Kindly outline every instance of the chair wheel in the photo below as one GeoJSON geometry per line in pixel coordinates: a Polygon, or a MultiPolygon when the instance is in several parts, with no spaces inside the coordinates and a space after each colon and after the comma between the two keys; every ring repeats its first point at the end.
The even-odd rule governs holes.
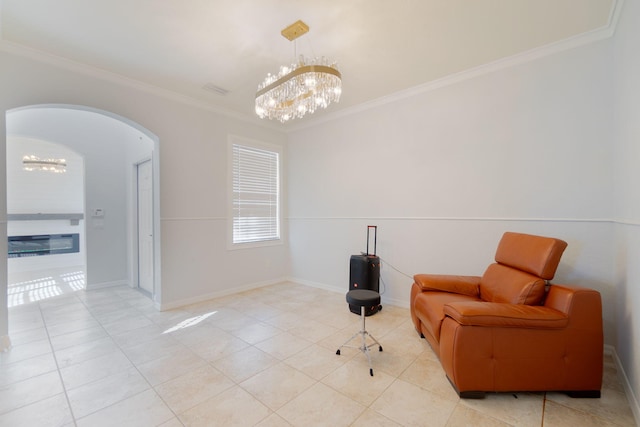
{"type": "Polygon", "coordinates": [[[339,348],[336,352],[336,355],[340,355],[341,353],[339,348]]]}
{"type": "Polygon", "coordinates": [[[371,376],[375,375],[373,374],[373,370],[374,369],[370,368],[370,376],[371,376]]]}
{"type": "Polygon", "coordinates": [[[379,346],[379,351],[382,352],[383,350],[382,346],[379,346]]]}

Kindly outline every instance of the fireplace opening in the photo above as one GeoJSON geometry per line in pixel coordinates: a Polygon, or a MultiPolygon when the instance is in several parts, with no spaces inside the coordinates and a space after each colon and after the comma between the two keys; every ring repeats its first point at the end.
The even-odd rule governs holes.
{"type": "Polygon", "coordinates": [[[54,234],[42,235],[8,236],[8,257],[12,258],[49,255],[71,253],[78,253],[80,249],[79,240],[79,233],[72,233],[70,234],[54,234]]]}

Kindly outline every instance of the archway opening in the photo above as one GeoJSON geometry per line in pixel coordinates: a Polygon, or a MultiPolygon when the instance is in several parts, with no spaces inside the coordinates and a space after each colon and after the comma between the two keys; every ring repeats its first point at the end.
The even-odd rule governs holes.
{"type": "MultiPolygon", "coordinates": [[[[152,276],[152,284],[144,288],[155,302],[160,300],[160,279],[158,138],[149,131],[129,120],[111,113],[82,106],[66,105],[35,105],[8,111],[6,115],[7,131],[7,170],[20,167],[16,163],[19,158],[31,155],[40,159],[65,159],[67,171],[58,175],[77,175],[81,169],[83,189],[79,202],[76,187],[68,186],[56,189],[58,200],[37,197],[47,185],[35,183],[33,198],[41,200],[29,207],[9,199],[16,195],[14,179],[8,179],[7,189],[8,217],[7,225],[10,238],[18,220],[29,220],[32,229],[45,225],[45,219],[58,221],[49,232],[25,236],[78,234],[79,256],[85,259],[84,270],[68,271],[64,279],[71,284],[65,287],[62,279],[54,278],[57,283],[49,292],[32,292],[22,297],[25,302],[58,295],[62,290],[87,289],[124,285],[135,288],[139,286],[140,269],[139,256],[137,166],[143,162],[151,162],[151,198],[152,262],[145,264],[145,277],[152,276]],[[58,147],[60,153],[66,149],[65,157],[54,153],[28,154],[14,153],[12,148],[28,141],[38,141],[41,147],[58,147]],[[65,228],[74,227],[78,233],[71,233],[65,228]]],[[[42,264],[62,265],[63,258],[70,258],[69,253],[46,256],[32,256],[42,264]]],[[[8,259],[9,274],[19,271],[12,264],[14,260],[8,259]]],[[[50,171],[39,170],[40,178],[55,175],[50,171]]],[[[25,256],[22,264],[29,265],[29,257],[25,256]]],[[[16,297],[7,304],[16,304],[20,299],[16,297]]],[[[24,174],[17,187],[24,183],[24,174]]],[[[36,269],[37,265],[25,268],[36,269]]]]}
{"type": "Polygon", "coordinates": [[[23,136],[12,135],[7,137],[6,154],[7,194],[8,275],[7,304],[9,308],[57,296],[85,288],[86,264],[84,206],[84,158],[73,150],[61,144],[23,136]]]}

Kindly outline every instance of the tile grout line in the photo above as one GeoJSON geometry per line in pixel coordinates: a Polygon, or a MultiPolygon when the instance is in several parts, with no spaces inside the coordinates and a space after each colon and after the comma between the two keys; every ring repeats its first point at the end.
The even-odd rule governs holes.
{"type": "MultiPolygon", "coordinates": [[[[272,366],[266,367],[239,382],[234,379],[229,377],[223,371],[221,374],[232,381],[234,385],[242,389],[263,405],[269,410],[269,415],[258,421],[256,425],[258,425],[271,416],[274,415],[281,417],[277,412],[289,402],[287,402],[281,406],[276,410],[271,409],[268,405],[250,391],[240,384],[277,365],[282,365],[294,369],[298,372],[314,381],[312,384],[300,392],[302,393],[310,389],[322,381],[318,380],[310,376],[306,373],[287,363],[286,360],[292,357],[307,351],[309,347],[318,344],[313,342],[310,345],[289,356],[284,359],[280,359],[276,358],[277,362],[272,366]]],[[[245,315],[252,318],[256,321],[274,327],[280,331],[277,335],[285,333],[289,333],[289,331],[269,323],[268,320],[278,315],[273,316],[268,319],[262,319],[258,317],[253,313],[242,313],[245,315]]],[[[262,342],[274,337],[269,337],[254,343],[247,342],[249,346],[259,351],[265,351],[256,346],[261,342],[262,342]]],[[[220,329],[224,332],[229,333],[233,336],[244,341],[243,339],[234,335],[231,331],[227,331],[220,329]]],[[[216,361],[207,361],[213,368],[217,370],[213,364],[216,361]]],[[[270,306],[278,311],[277,307],[270,306]]],[[[330,374],[330,373],[322,377],[324,378],[330,374]]],[[[348,397],[344,393],[343,396],[348,397]]],[[[194,407],[199,405],[197,403],[194,407]]],[[[238,350],[239,352],[243,350],[238,350]]],[[[305,339],[300,337],[298,338],[305,339]]]]}
{"type": "MultiPolygon", "coordinates": [[[[73,409],[68,396],[67,389],[61,374],[61,369],[58,362],[49,333],[46,320],[45,320],[43,315],[43,322],[45,326],[45,330],[47,331],[47,335],[49,339],[57,369],[65,394],[70,411],[73,419],[74,425],[78,426],[77,425],[77,421],[80,419],[77,419],[73,412],[73,409]]],[[[100,327],[105,333],[109,339],[113,340],[114,344],[118,345],[109,333],[104,327],[102,323],[97,319],[92,311],[82,298],[78,298],[75,294],[74,296],[78,301],[78,302],[83,305],[89,315],[97,322],[100,327]]],[[[98,410],[85,415],[82,418],[86,417],[98,411],[98,410]]],[[[100,380],[91,381],[81,386],[93,383],[100,380]]],[[[95,357],[87,360],[87,361],[93,359],[101,357],[100,355],[95,357]]],[[[42,311],[40,306],[38,302],[39,310],[42,311]]],[[[83,292],[87,292],[85,288],[83,292]]],[[[83,330],[81,330],[74,332],[79,332],[83,330]]],[[[69,333],[74,333],[73,331],[69,333]]],[[[64,333],[60,335],[65,335],[64,333]]]]}
{"type": "MultiPolygon", "coordinates": [[[[92,414],[118,404],[123,401],[139,395],[151,389],[163,403],[169,411],[174,417],[173,421],[177,422],[178,424],[183,425],[183,423],[180,419],[176,413],[167,403],[158,392],[156,388],[172,380],[172,379],[167,380],[155,386],[152,386],[145,376],[141,373],[136,364],[132,362],[129,356],[123,350],[123,343],[117,342],[114,337],[125,332],[122,331],[115,334],[112,334],[107,331],[102,323],[95,317],[94,313],[87,305],[86,301],[80,296],[74,296],[74,299],[77,299],[88,312],[92,318],[96,320],[100,327],[113,342],[115,346],[118,350],[122,352],[125,357],[142,377],[143,377],[150,388],[122,399],[107,406],[91,413],[92,414]]],[[[58,358],[54,349],[52,341],[53,341],[52,337],[50,333],[50,329],[54,330],[53,328],[56,324],[54,319],[49,312],[49,307],[45,305],[41,306],[40,302],[37,302],[38,305],[37,308],[39,315],[43,322],[44,330],[46,334],[48,343],[50,347],[56,368],[63,388],[69,409],[69,413],[71,414],[73,424],[77,426],[77,420],[76,420],[71,406],[68,392],[65,384],[62,378],[60,366],[58,358]],[[46,322],[44,312],[49,314],[48,316],[53,324],[51,325],[46,322]]],[[[309,351],[309,347],[305,347],[293,355],[289,355],[289,356],[283,359],[277,359],[277,364],[281,364],[286,365],[311,378],[313,382],[305,391],[313,387],[319,383],[325,385],[339,394],[344,396],[355,401],[355,399],[350,398],[347,394],[343,393],[339,390],[338,390],[327,384],[323,383],[323,380],[341,367],[337,367],[333,369],[328,373],[323,375],[320,379],[316,379],[317,374],[312,377],[308,374],[299,368],[294,364],[291,365],[286,362],[287,359],[296,355],[307,352],[309,351]]],[[[411,356],[412,362],[402,369],[400,371],[397,375],[391,374],[393,379],[389,385],[388,384],[376,399],[375,399],[368,405],[360,404],[365,407],[365,410],[359,414],[352,424],[356,422],[358,418],[362,416],[366,411],[370,409],[374,402],[392,386],[398,380],[402,381],[406,381],[410,384],[413,384],[411,381],[401,379],[400,377],[414,364],[420,359],[420,355],[411,356]]],[[[595,417],[599,419],[607,419],[602,417],[602,416],[592,412],[581,409],[574,408],[563,403],[554,401],[551,395],[552,399],[548,399],[547,393],[544,393],[542,397],[542,414],[540,422],[540,426],[544,427],[545,423],[545,415],[547,409],[554,409],[552,408],[546,408],[547,400],[555,405],[559,405],[570,409],[588,414],[595,417]]],[[[149,319],[153,324],[157,326],[162,330],[162,326],[161,326],[164,322],[157,318],[158,323],[150,318],[145,311],[145,306],[140,305],[141,303],[138,306],[132,305],[137,303],[137,300],[133,297],[129,297],[128,294],[118,292],[117,295],[118,301],[124,301],[143,316],[149,319]]],[[[232,383],[238,386],[244,390],[252,396],[258,401],[262,403],[259,399],[250,392],[239,385],[242,382],[248,380],[248,378],[238,382],[214,366],[214,362],[219,359],[209,360],[201,356],[193,350],[191,349],[189,345],[182,343],[186,348],[188,348],[206,362],[205,366],[209,366],[217,370],[226,378],[230,379],[232,383]]],[[[267,319],[261,320],[260,317],[255,317],[260,315],[245,313],[240,310],[238,312],[242,314],[252,318],[257,322],[264,323],[265,325],[269,325],[285,333],[288,333],[302,339],[304,339],[295,334],[291,334],[287,329],[282,329],[278,326],[270,324],[268,321],[272,318],[270,317],[267,319]]],[[[405,322],[401,323],[381,336],[383,341],[386,337],[394,338],[392,336],[393,331],[400,327],[410,320],[405,320],[405,322]]],[[[269,413],[264,419],[259,421],[257,424],[259,424],[265,420],[273,415],[279,416],[278,412],[270,409],[269,406],[262,404],[269,409],[269,413]]],[[[253,344],[249,343],[249,348],[254,348],[260,351],[265,351],[256,346],[258,344],[263,341],[259,341],[253,344]]],[[[313,341],[310,346],[317,345],[326,349],[331,349],[327,346],[318,344],[321,341],[313,341]]],[[[252,377],[259,374],[265,370],[270,368],[265,366],[265,368],[253,374],[252,377]]],[[[434,392],[431,390],[423,387],[417,384],[414,384],[425,391],[434,392]]],[[[351,326],[346,326],[333,333],[335,334],[344,329],[345,330],[351,326]]],[[[217,328],[221,330],[234,336],[235,336],[232,332],[224,330],[221,328],[217,328]]],[[[298,314],[293,308],[290,312],[294,314],[298,314]]],[[[292,400],[290,400],[280,407],[278,411],[285,405],[292,400]]],[[[386,417],[386,416],[379,412],[373,411],[380,415],[386,417]]],[[[355,352],[354,357],[358,356],[360,352],[355,352]]],[[[454,411],[449,416],[448,420],[450,421],[454,411]]],[[[233,352],[233,354],[241,352],[243,350],[237,350],[239,351],[233,352]]],[[[131,331],[144,327],[142,326],[135,328],[131,331]]],[[[608,421],[613,422],[617,425],[620,424],[616,421],[608,421]]],[[[168,420],[163,422],[170,422],[172,419],[166,419],[168,420]]],[[[38,400],[38,402],[45,400],[48,398],[38,400]]],[[[216,394],[217,396],[225,391],[223,391],[216,394]]],[[[86,414],[83,418],[90,415],[91,414],[86,414]]],[[[289,310],[282,310],[289,313],[289,310]]],[[[244,339],[237,337],[235,337],[242,340],[244,339]]],[[[20,408],[27,406],[28,405],[24,405],[20,408]]],[[[275,305],[274,308],[279,309],[275,305]]],[[[55,309],[55,306],[50,307],[55,309]]],[[[492,418],[494,416],[488,415],[492,418]]],[[[110,322],[106,323],[110,325],[110,322]]],[[[353,360],[353,356],[352,358],[349,360],[353,360]]],[[[169,414],[167,412],[167,417],[169,414]]],[[[264,304],[271,305],[266,303],[264,304]]],[[[268,352],[265,353],[269,354],[268,352]]],[[[228,390],[229,388],[225,389],[228,390]]],[[[500,421],[499,419],[496,420],[500,421]]]]}
{"type": "MultiPolygon", "coordinates": [[[[397,381],[402,373],[409,367],[407,367],[399,374],[395,376],[385,372],[386,375],[393,376],[393,380],[380,392],[378,397],[371,402],[370,404],[366,405],[356,400],[339,390],[330,385],[323,382],[323,380],[357,357],[357,351],[348,360],[330,372],[324,375],[321,379],[317,380],[314,377],[315,382],[312,386],[308,387],[305,391],[318,384],[325,386],[346,398],[355,402],[364,407],[364,410],[360,413],[358,415],[350,425],[352,425],[368,410],[372,410],[384,418],[384,415],[375,410],[371,407],[379,397],[397,381]]],[[[339,330],[345,330],[352,326],[349,325],[339,330]]],[[[419,355],[416,355],[413,360],[412,363],[418,359],[419,355]]],[[[292,366],[291,367],[308,376],[307,374],[292,366]]],[[[381,337],[382,338],[393,331],[389,331],[381,337]]],[[[314,345],[318,345],[318,342],[311,344],[314,345]]],[[[284,364],[284,360],[280,362],[284,364]]],[[[304,349],[297,354],[301,353],[304,349]]]]}
{"type": "MultiPolygon", "coordinates": [[[[234,387],[239,387],[265,406],[270,412],[268,416],[258,422],[258,425],[260,423],[270,416],[277,413],[255,396],[248,390],[241,386],[241,383],[268,369],[266,368],[261,370],[250,377],[239,382],[229,376],[215,367],[214,364],[215,360],[208,360],[202,357],[198,354],[188,345],[176,338],[176,340],[186,347],[196,355],[205,361],[206,365],[217,371],[224,377],[230,381],[233,385],[221,391],[211,398],[218,396],[234,387]]],[[[158,396],[174,415],[177,421],[182,425],[184,424],[180,418],[164,399],[157,391],[155,386],[151,386],[158,396]]],[[[236,336],[230,332],[212,325],[221,331],[241,340],[247,343],[251,347],[261,351],[256,345],[258,343],[250,343],[236,336]]],[[[183,413],[193,409],[204,402],[200,402],[195,404],[191,407],[184,410],[183,413]]],[[[253,316],[247,315],[256,321],[267,324],[267,323],[253,316]]],[[[157,385],[158,386],[165,384],[181,376],[175,377],[157,385]]],[[[286,331],[276,327],[281,333],[286,331]]],[[[284,361],[279,360],[278,363],[284,363],[284,361]]],[[[242,351],[241,349],[233,353],[236,353],[242,351]]],[[[154,324],[156,323],[150,319],[154,324]]]]}
{"type": "MultiPolygon", "coordinates": [[[[84,418],[131,398],[139,395],[149,390],[153,390],[155,394],[163,403],[172,414],[177,421],[184,425],[181,421],[178,416],[157,391],[153,385],[149,381],[139,369],[137,365],[132,361],[126,353],[121,345],[115,340],[113,335],[106,329],[101,321],[97,318],[95,316],[90,307],[81,299],[82,304],[86,307],[87,310],[105,332],[109,338],[113,341],[114,345],[118,348],[136,371],[142,377],[149,387],[149,389],[141,391],[130,396],[125,397],[118,401],[85,415],[84,418]]],[[[135,307],[131,306],[134,309],[139,312],[144,317],[148,319],[146,315],[135,307]]],[[[118,295],[121,300],[129,305],[126,299],[118,295]]],[[[127,332],[142,328],[135,328],[127,332]]],[[[149,320],[155,325],[155,323],[150,318],[149,320]]]]}
{"type": "Polygon", "coordinates": [[[56,371],[62,387],[72,420],[74,426],[77,426],[76,417],[75,417],[67,391],[67,388],[62,377],[60,366],[58,360],[51,338],[46,320],[41,307],[40,302],[37,302],[38,309],[43,322],[44,327],[49,343],[56,368],[56,371]]]}

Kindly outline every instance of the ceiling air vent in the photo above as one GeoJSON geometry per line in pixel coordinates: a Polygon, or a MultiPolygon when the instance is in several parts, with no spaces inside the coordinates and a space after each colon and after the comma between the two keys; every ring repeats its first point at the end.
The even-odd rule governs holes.
{"type": "Polygon", "coordinates": [[[229,92],[229,90],[223,88],[216,85],[212,83],[208,83],[203,86],[204,91],[205,90],[223,96],[227,95],[229,92]]]}

